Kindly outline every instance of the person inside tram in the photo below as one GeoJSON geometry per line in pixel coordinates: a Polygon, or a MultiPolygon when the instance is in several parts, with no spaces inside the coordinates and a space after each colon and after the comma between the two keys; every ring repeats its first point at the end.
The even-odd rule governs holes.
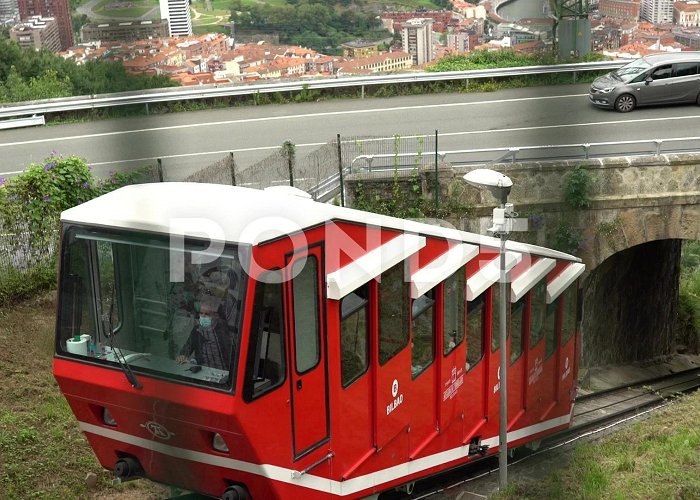
{"type": "Polygon", "coordinates": [[[222,305],[222,301],[207,289],[203,289],[201,298],[198,302],[198,322],[192,330],[187,340],[180,350],[179,355],[175,358],[178,365],[190,362],[194,365],[188,369],[195,372],[200,370],[199,366],[206,366],[226,371],[230,370],[234,338],[230,335],[227,322],[218,314],[222,305]]]}

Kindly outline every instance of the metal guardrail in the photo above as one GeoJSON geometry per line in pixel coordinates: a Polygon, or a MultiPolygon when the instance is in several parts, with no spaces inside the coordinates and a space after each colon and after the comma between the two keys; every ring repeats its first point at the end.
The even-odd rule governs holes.
{"type": "Polygon", "coordinates": [[[4,120],[0,120],[0,129],[9,129],[25,127],[36,126],[40,126],[45,124],[45,118],[42,114],[38,116],[35,115],[27,117],[21,118],[16,118],[4,120]]]}
{"type": "Polygon", "coordinates": [[[16,117],[30,115],[138,104],[147,105],[153,103],[250,95],[266,93],[351,87],[360,87],[364,96],[364,88],[368,86],[407,83],[420,83],[440,81],[482,79],[486,78],[561,73],[572,73],[574,81],[578,72],[601,71],[616,69],[628,61],[617,61],[531,66],[448,72],[428,72],[404,73],[363,77],[354,77],[248,85],[225,84],[221,85],[207,85],[187,88],[179,87],[148,90],[142,91],[51,99],[20,103],[0,107],[0,118],[16,117]]]}
{"type": "MultiPolygon", "coordinates": [[[[667,153],[700,152],[700,136],[680,138],[618,141],[527,146],[438,151],[437,155],[441,162],[448,157],[457,157],[451,163],[458,163],[462,166],[483,165],[506,162],[555,160],[564,158],[569,159],[585,159],[620,156],[657,155],[667,153]]],[[[409,170],[415,168],[415,162],[397,163],[395,159],[418,158],[431,158],[435,156],[435,151],[424,151],[417,153],[359,155],[352,160],[350,172],[376,172],[392,170],[409,170]],[[382,161],[386,163],[381,165],[374,164],[382,161]]]]}

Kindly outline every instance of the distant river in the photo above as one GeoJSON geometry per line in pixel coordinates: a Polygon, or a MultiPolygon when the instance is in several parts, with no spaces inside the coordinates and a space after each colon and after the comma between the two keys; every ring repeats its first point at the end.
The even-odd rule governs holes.
{"type": "Polygon", "coordinates": [[[497,13],[500,17],[510,21],[516,21],[523,18],[536,18],[547,17],[549,12],[549,4],[548,0],[512,0],[512,1],[498,8],[497,13]],[[543,9],[546,5],[546,10],[543,14],[543,9]]]}

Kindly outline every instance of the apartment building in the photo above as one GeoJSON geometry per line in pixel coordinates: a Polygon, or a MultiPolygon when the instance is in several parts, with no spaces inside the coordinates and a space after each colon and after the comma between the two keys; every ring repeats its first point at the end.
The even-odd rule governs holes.
{"type": "Polygon", "coordinates": [[[423,65],[433,60],[433,19],[427,18],[410,19],[402,24],[402,45],[403,51],[411,54],[414,65],[423,65]]]}
{"type": "Polygon", "coordinates": [[[598,7],[599,12],[602,16],[625,21],[638,21],[640,14],[640,0],[599,0],[598,7]]]}
{"type": "Polygon", "coordinates": [[[168,22],[164,20],[147,21],[134,21],[114,23],[99,23],[101,24],[90,23],[83,25],[80,29],[80,38],[82,43],[87,43],[95,41],[133,41],[141,39],[168,37],[168,22]]]}
{"type": "Polygon", "coordinates": [[[696,27],[700,26],[700,2],[693,0],[685,2],[681,1],[673,3],[674,14],[673,12],[673,20],[674,24],[683,27],[696,27]]]}
{"type": "Polygon", "coordinates": [[[61,42],[58,24],[54,18],[44,18],[40,16],[33,16],[16,25],[10,29],[10,39],[14,41],[21,47],[25,49],[47,50],[55,53],[61,51],[61,42]]]}
{"type": "Polygon", "coordinates": [[[39,16],[45,18],[54,18],[57,24],[60,38],[60,50],[66,50],[74,44],[72,22],[70,14],[69,0],[18,0],[18,7],[20,20],[24,21],[35,16],[39,16]]]}
{"type": "Polygon", "coordinates": [[[343,50],[343,55],[344,57],[360,59],[361,58],[370,57],[378,54],[379,52],[378,42],[374,41],[360,40],[357,40],[341,44],[340,48],[343,50]]]}
{"type": "Polygon", "coordinates": [[[673,20],[673,0],[641,0],[640,9],[640,18],[655,24],[666,23],[671,23],[673,20]]]}
{"type": "Polygon", "coordinates": [[[464,52],[462,53],[471,52],[478,44],[478,35],[476,31],[472,30],[462,30],[453,32],[447,34],[446,43],[446,47],[457,52],[464,52]]]}
{"type": "Polygon", "coordinates": [[[362,58],[336,63],[337,70],[339,75],[363,75],[379,73],[390,73],[405,70],[411,68],[413,64],[413,58],[410,53],[399,51],[375,55],[370,57],[362,58]]]}
{"type": "Polygon", "coordinates": [[[161,19],[168,21],[170,36],[188,36],[192,35],[192,27],[189,4],[189,0],[159,0],[161,19]]]}
{"type": "Polygon", "coordinates": [[[384,28],[393,34],[401,31],[404,24],[410,20],[415,19],[431,19],[433,22],[433,30],[439,32],[445,31],[447,27],[457,23],[458,21],[453,12],[448,10],[432,11],[425,10],[423,11],[388,11],[381,14],[380,18],[384,28]]]}

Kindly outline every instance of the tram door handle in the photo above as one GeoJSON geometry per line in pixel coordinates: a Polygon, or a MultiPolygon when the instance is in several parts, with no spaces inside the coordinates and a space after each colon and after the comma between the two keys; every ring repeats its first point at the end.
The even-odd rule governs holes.
{"type": "Polygon", "coordinates": [[[301,390],[302,388],[302,380],[300,379],[298,379],[296,383],[296,386],[297,390],[301,390]]]}

